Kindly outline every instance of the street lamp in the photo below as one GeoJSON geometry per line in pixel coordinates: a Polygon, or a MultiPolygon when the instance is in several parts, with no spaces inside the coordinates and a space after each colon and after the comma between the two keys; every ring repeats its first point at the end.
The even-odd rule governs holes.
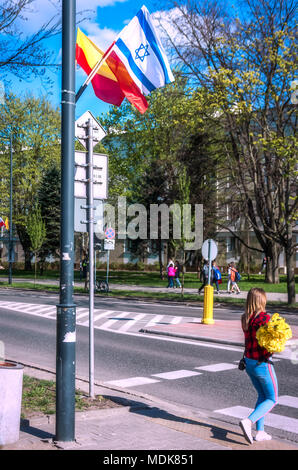
{"type": "MultiPolygon", "coordinates": [[[[13,235],[12,212],[12,196],[13,186],[12,188],[13,180],[13,159],[12,136],[12,126],[10,129],[10,139],[9,137],[10,145],[10,200],[9,205],[10,209],[9,222],[9,240],[8,251],[9,271],[8,280],[9,284],[12,284],[12,273],[13,251],[13,235]]],[[[5,99],[4,84],[0,81],[0,105],[5,105],[5,99]]]]}

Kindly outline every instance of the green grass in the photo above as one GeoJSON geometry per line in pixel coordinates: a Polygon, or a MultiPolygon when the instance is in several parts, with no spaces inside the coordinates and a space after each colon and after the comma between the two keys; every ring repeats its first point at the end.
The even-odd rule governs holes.
{"type": "MultiPolygon", "coordinates": [[[[22,401],[21,418],[29,418],[35,415],[50,415],[55,414],[56,398],[56,385],[54,381],[42,380],[32,377],[24,375],[23,380],[22,401]]],[[[76,411],[85,411],[91,408],[105,408],[118,406],[114,402],[98,394],[94,399],[91,399],[78,390],[75,390],[75,407],[76,411]]]]}
{"type": "MultiPolygon", "coordinates": [[[[167,279],[161,280],[158,272],[132,271],[109,271],[109,283],[122,285],[150,287],[167,287],[167,279]]],[[[280,284],[269,284],[264,281],[264,275],[252,274],[249,279],[247,275],[243,274],[242,279],[239,284],[240,289],[244,291],[248,291],[253,287],[258,287],[263,288],[266,292],[287,293],[286,275],[280,275],[280,284]]],[[[195,273],[186,273],[184,284],[185,288],[197,288],[202,284],[195,273]]],[[[15,278],[34,279],[34,273],[20,270],[13,272],[13,279],[15,278]]],[[[46,271],[43,276],[37,276],[36,283],[40,280],[47,279],[59,279],[59,272],[55,271],[46,271]]],[[[220,290],[226,290],[227,284],[227,275],[224,273],[220,290]]],[[[97,273],[97,278],[106,279],[106,271],[98,270],[97,273]]],[[[0,278],[7,278],[7,271],[1,271],[0,278]]],[[[74,278],[77,282],[79,279],[79,272],[75,271],[74,278]]],[[[298,286],[298,276],[296,276],[296,282],[298,286]]],[[[17,285],[21,287],[21,283],[17,285]]]]}
{"type": "MultiPolygon", "coordinates": [[[[118,290],[114,289],[108,293],[110,294],[96,294],[99,295],[120,298],[148,299],[162,301],[167,301],[184,302],[190,303],[190,302],[203,304],[204,299],[203,295],[191,294],[185,294],[182,296],[180,292],[172,293],[163,293],[157,292],[153,293],[145,291],[140,291],[118,290]]],[[[245,305],[246,299],[241,298],[233,296],[229,297],[223,297],[214,295],[214,304],[216,303],[232,305],[245,305]]],[[[276,301],[268,301],[266,306],[277,307],[284,307],[288,309],[294,310],[298,308],[298,304],[297,302],[290,306],[286,302],[276,301]]]]}

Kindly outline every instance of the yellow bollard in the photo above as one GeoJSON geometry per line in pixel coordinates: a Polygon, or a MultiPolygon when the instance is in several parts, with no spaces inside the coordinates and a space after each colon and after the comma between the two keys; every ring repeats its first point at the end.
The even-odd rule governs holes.
{"type": "Polygon", "coordinates": [[[208,285],[204,287],[204,306],[202,323],[207,324],[214,324],[213,315],[213,302],[214,290],[213,286],[209,285],[208,285]]]}

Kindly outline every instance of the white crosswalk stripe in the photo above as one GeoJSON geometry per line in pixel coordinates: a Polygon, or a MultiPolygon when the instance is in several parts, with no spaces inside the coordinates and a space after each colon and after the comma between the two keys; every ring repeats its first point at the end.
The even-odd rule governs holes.
{"type": "Polygon", "coordinates": [[[153,377],[164,378],[162,379],[170,380],[174,380],[182,378],[194,376],[201,375],[201,373],[188,370],[179,370],[175,371],[167,372],[156,374],[152,374],[153,377]]]}
{"type": "MultiPolygon", "coordinates": [[[[298,419],[292,418],[272,412],[266,415],[266,426],[272,427],[277,429],[294,433],[298,434],[298,419]]],[[[242,419],[246,418],[252,413],[253,409],[247,407],[239,406],[234,406],[232,407],[213,411],[216,413],[235,418],[242,419]]]]}
{"type": "MultiPolygon", "coordinates": [[[[98,310],[95,310],[94,313],[95,313],[94,317],[93,321],[94,323],[101,318],[104,318],[108,316],[113,314],[115,312],[112,310],[104,310],[106,311],[99,313],[101,314],[96,314],[97,311],[98,313],[98,310]]],[[[89,326],[89,317],[88,320],[85,321],[81,323],[84,326],[89,326]]],[[[89,309],[85,309],[87,310],[86,315],[84,315],[84,317],[89,315],[89,309]]]]}
{"type": "Polygon", "coordinates": [[[135,324],[146,316],[146,314],[138,314],[131,320],[129,320],[124,324],[120,326],[119,331],[126,331],[135,325],[135,324]]]}
{"type": "Polygon", "coordinates": [[[195,369],[211,372],[217,372],[221,371],[234,369],[238,368],[238,365],[236,365],[228,363],[219,363],[217,364],[213,364],[205,366],[195,367],[195,369]]]}
{"type": "Polygon", "coordinates": [[[122,388],[126,388],[130,387],[135,386],[150,384],[159,382],[159,380],[149,378],[145,377],[133,377],[131,378],[123,379],[119,380],[104,382],[107,384],[117,386],[122,388]]]}

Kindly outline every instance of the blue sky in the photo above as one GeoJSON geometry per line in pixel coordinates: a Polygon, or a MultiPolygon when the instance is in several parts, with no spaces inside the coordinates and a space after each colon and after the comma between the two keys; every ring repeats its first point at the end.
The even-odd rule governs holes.
{"type": "MultiPolygon", "coordinates": [[[[88,9],[89,11],[83,14],[89,18],[79,24],[80,29],[103,50],[107,48],[123,28],[133,17],[144,3],[152,15],[157,11],[156,4],[156,0],[77,0],[76,4],[77,12],[88,9]]],[[[31,5],[30,9],[26,13],[27,21],[22,22],[22,29],[24,33],[31,34],[38,29],[54,15],[61,15],[61,0],[35,0],[31,5]]],[[[39,79],[35,79],[29,82],[21,81],[11,77],[12,83],[11,87],[12,91],[18,95],[23,94],[27,91],[37,95],[46,95],[50,102],[55,106],[60,106],[61,94],[61,72],[50,72],[50,76],[54,83],[53,88],[45,88],[41,83],[39,79]]],[[[109,105],[95,97],[91,83],[78,101],[76,108],[76,118],[80,117],[85,111],[89,110],[96,116],[109,110],[109,105]]],[[[56,63],[61,63],[61,36],[58,36],[46,42],[45,47],[49,48],[55,52],[56,63]]],[[[84,71],[79,67],[76,68],[76,92],[86,77],[84,71]]]]}

